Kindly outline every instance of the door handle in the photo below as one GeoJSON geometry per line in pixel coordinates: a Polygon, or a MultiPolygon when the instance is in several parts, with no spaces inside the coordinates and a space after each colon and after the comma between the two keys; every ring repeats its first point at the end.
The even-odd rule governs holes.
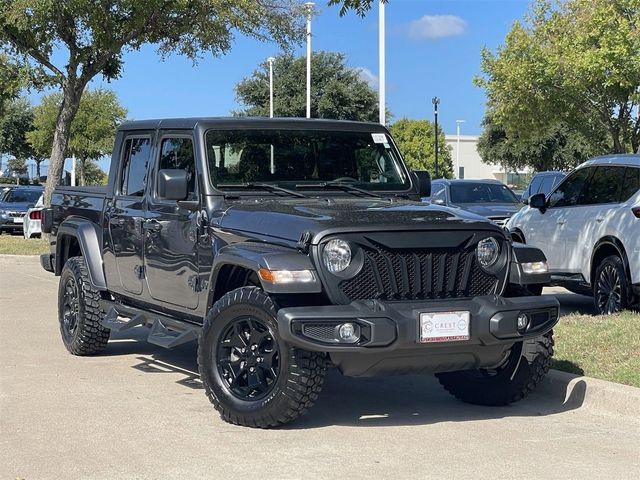
{"type": "Polygon", "coordinates": [[[596,217],[596,222],[600,223],[604,221],[604,217],[596,217]]]}
{"type": "Polygon", "coordinates": [[[161,223],[154,219],[150,219],[152,220],[147,220],[143,223],[143,227],[146,231],[153,232],[158,232],[160,231],[162,227],[161,223]]]}
{"type": "Polygon", "coordinates": [[[558,225],[564,225],[566,222],[566,220],[564,219],[558,219],[557,222],[558,225]]]}
{"type": "Polygon", "coordinates": [[[122,217],[112,217],[109,219],[109,223],[112,225],[116,226],[120,226],[124,225],[125,221],[126,220],[122,217]]]}

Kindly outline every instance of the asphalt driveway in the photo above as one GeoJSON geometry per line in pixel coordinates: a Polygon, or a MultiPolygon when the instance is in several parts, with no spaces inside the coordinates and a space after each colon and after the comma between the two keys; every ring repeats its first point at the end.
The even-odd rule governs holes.
{"type": "Polygon", "coordinates": [[[253,430],[223,423],[205,398],[196,372],[194,344],[170,351],[133,339],[114,339],[102,356],[83,358],[68,355],[59,338],[56,316],[57,279],[41,270],[34,257],[0,257],[0,479],[87,479],[250,478],[254,479],[343,478],[640,478],[640,422],[583,408],[578,394],[567,400],[538,393],[518,404],[502,408],[475,407],[459,403],[440,388],[433,378],[415,376],[352,380],[332,373],[316,406],[297,423],[275,430],[253,430]]]}

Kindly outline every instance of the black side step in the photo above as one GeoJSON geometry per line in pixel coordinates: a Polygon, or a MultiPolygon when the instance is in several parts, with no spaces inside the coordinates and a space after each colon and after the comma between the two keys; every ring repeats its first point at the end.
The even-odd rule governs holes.
{"type": "Polygon", "coordinates": [[[165,348],[172,348],[197,339],[201,330],[201,326],[163,315],[155,312],[151,312],[109,301],[103,300],[103,308],[108,312],[101,321],[101,325],[115,332],[122,332],[141,325],[151,326],[151,330],[147,339],[148,342],[165,348]]]}
{"type": "Polygon", "coordinates": [[[153,324],[147,340],[150,343],[166,348],[173,348],[177,346],[197,339],[199,334],[200,328],[195,326],[187,325],[183,323],[179,324],[172,323],[171,325],[165,325],[167,322],[158,318],[153,324]]]}

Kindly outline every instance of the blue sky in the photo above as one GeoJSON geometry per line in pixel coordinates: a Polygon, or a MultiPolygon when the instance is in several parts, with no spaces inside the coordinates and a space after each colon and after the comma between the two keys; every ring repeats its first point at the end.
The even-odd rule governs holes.
{"type": "MultiPolygon", "coordinates": [[[[394,118],[433,118],[432,96],[441,97],[440,120],[446,133],[455,133],[455,119],[465,119],[462,134],[478,134],[484,110],[484,92],[473,84],[472,80],[480,71],[480,51],[485,46],[492,50],[502,43],[513,22],[522,19],[528,8],[527,0],[389,0],[386,10],[387,38],[387,104],[394,118]]],[[[223,116],[238,108],[233,88],[238,81],[247,76],[266,58],[279,52],[277,45],[261,43],[251,39],[238,37],[230,53],[222,58],[205,57],[195,66],[186,58],[174,56],[162,61],[151,46],[126,54],[122,78],[105,85],[116,91],[122,104],[126,106],[132,119],[191,116],[223,116]]],[[[328,7],[325,0],[316,0],[320,13],[313,20],[313,49],[344,52],[351,67],[367,69],[374,84],[378,73],[378,26],[377,5],[364,19],[352,14],[339,18],[339,7],[328,7]]],[[[294,50],[302,56],[306,48],[302,44],[294,50]]],[[[37,103],[37,95],[32,95],[32,102],[37,103]]],[[[104,82],[95,81],[94,86],[104,82]]]]}

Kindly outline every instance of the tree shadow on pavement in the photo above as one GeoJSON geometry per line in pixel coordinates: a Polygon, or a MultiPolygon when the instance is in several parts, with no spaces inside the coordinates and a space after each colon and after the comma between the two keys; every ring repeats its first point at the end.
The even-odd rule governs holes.
{"type": "MultiPolygon", "coordinates": [[[[516,417],[551,415],[579,408],[584,400],[586,387],[580,380],[568,390],[568,383],[561,384],[555,379],[552,386],[548,379],[528,398],[506,407],[487,407],[464,404],[445,392],[433,375],[414,375],[368,378],[345,378],[336,370],[330,370],[319,398],[308,414],[281,428],[294,430],[326,427],[335,425],[358,426],[378,426],[423,425],[444,422],[458,422],[516,417]]],[[[139,340],[118,340],[110,342],[104,355],[133,355],[132,368],[150,374],[167,374],[168,381],[174,381],[191,389],[203,389],[197,369],[196,343],[187,344],[172,350],[168,350],[146,343],[141,336],[139,340]]],[[[203,401],[207,401],[203,393],[203,401]]]]}

